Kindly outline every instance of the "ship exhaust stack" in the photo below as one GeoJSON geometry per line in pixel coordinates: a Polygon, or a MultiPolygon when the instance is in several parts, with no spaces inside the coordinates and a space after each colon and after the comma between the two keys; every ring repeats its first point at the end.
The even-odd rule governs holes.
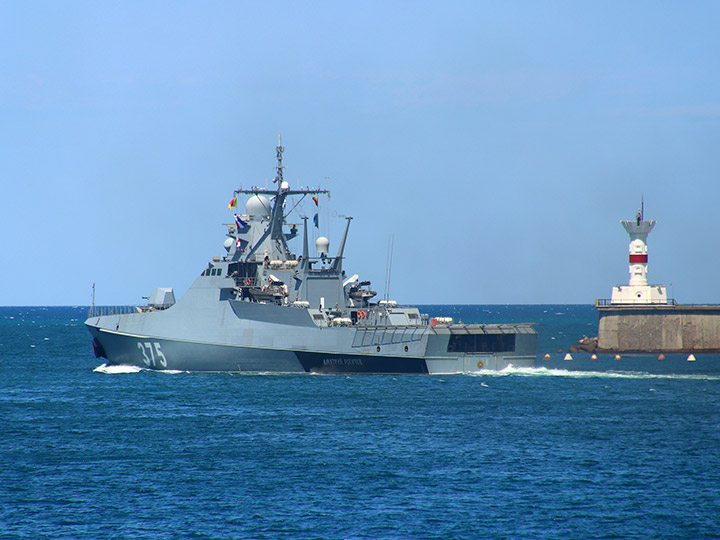
{"type": "Polygon", "coordinates": [[[304,223],[303,228],[304,232],[303,241],[303,249],[301,267],[303,268],[307,267],[309,255],[308,232],[308,226],[307,222],[308,218],[305,216],[302,218],[304,223]]]}
{"type": "Polygon", "coordinates": [[[336,257],[331,268],[333,272],[334,271],[339,272],[342,270],[342,262],[346,241],[348,234],[350,223],[353,218],[350,216],[346,217],[347,222],[345,230],[339,246],[338,252],[336,257]]]}

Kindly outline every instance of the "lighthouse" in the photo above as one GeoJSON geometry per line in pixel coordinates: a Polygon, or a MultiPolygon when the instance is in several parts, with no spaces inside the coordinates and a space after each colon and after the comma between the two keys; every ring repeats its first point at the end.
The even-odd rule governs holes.
{"type": "Polygon", "coordinates": [[[670,352],[679,353],[716,352],[720,350],[720,305],[701,304],[691,305],[677,304],[673,298],[668,299],[665,286],[648,284],[647,275],[648,252],[647,238],[657,222],[644,219],[644,208],[642,205],[635,220],[620,222],[630,237],[629,250],[629,284],[613,286],[611,299],[596,299],[596,308],[599,314],[597,352],[619,352],[666,354],[670,352]]]}
{"type": "Polygon", "coordinates": [[[616,286],[612,289],[611,304],[668,304],[666,287],[662,285],[649,285],[647,278],[647,266],[648,260],[647,237],[657,222],[644,220],[644,205],[638,211],[636,219],[631,221],[620,221],[630,237],[629,252],[629,267],[630,279],[628,285],[616,286]]]}

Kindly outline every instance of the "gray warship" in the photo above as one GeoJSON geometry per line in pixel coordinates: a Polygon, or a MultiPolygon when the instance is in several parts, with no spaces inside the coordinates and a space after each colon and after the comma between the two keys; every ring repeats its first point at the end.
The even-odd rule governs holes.
{"type": "Polygon", "coordinates": [[[106,365],[129,365],[148,369],[198,372],[297,373],[450,374],[533,366],[536,356],[537,334],[533,324],[461,324],[446,318],[433,318],[414,307],[402,306],[391,300],[373,301],[377,293],[357,275],[348,276],[343,268],[345,246],[352,217],[348,217],[336,256],[329,256],[327,238],[317,238],[314,255],[310,254],[308,238],[308,216],[302,216],[302,254],[295,256],[288,243],[299,235],[299,224],[290,224],[288,219],[296,205],[286,212],[286,202],[327,193],[326,189],[292,189],[283,178],[283,150],[281,140],[277,143],[274,188],[235,189],[229,208],[239,204],[238,197],[247,197],[244,214],[234,213],[234,222],[228,225],[224,245],[225,255],[213,257],[177,303],[172,288],[157,288],[149,295],[147,305],[120,309],[98,308],[93,305],[85,323],[91,335],[95,357],[106,359],[106,365]]]}

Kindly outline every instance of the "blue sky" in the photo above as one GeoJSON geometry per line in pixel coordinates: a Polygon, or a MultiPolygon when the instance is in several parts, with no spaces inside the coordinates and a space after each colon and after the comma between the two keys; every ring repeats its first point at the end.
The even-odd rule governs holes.
{"type": "Polygon", "coordinates": [[[649,280],[664,285],[680,302],[719,302],[720,226],[715,218],[720,190],[720,3],[714,2],[68,2],[0,2],[0,250],[0,305],[87,305],[96,282],[98,304],[137,304],[156,286],[171,286],[181,295],[213,255],[221,254],[232,189],[271,181],[277,133],[282,131],[289,184],[320,186],[332,190],[331,200],[321,199],[322,233],[330,236],[332,252],[337,246],[345,215],[353,215],[345,267],[383,291],[389,238],[394,238],[390,296],[404,303],[587,303],[610,296],[611,286],[628,282],[627,236],[618,221],[633,217],[643,195],[647,218],[659,220],[649,239],[649,280]]]}

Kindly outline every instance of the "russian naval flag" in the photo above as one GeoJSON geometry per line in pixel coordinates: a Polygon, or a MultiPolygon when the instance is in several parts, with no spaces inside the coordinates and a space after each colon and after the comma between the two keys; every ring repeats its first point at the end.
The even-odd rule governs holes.
{"type": "Polygon", "coordinates": [[[247,226],[247,222],[243,221],[235,212],[234,216],[235,220],[238,230],[245,228],[247,226]]]}

